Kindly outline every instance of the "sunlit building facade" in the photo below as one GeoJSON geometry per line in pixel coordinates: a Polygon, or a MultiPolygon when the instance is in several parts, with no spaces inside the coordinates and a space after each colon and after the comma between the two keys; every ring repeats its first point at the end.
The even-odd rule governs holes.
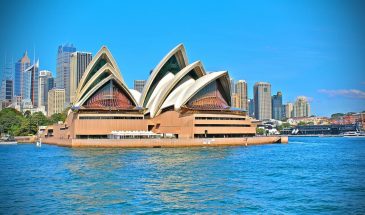
{"type": "Polygon", "coordinates": [[[236,107],[242,109],[246,111],[248,110],[248,105],[247,86],[247,82],[243,80],[239,80],[235,85],[235,93],[237,94],[238,98],[238,105],[234,107],[236,107]]]}
{"type": "Polygon", "coordinates": [[[294,104],[293,111],[293,117],[309,117],[310,115],[310,105],[306,97],[304,96],[298,96],[294,104]]]}
{"type": "Polygon", "coordinates": [[[38,95],[38,91],[39,85],[38,87],[39,77],[39,61],[36,62],[36,63],[29,67],[23,72],[22,79],[22,88],[21,95],[24,100],[30,100],[32,104],[34,107],[38,107],[38,101],[39,97],[38,95]]]}
{"type": "Polygon", "coordinates": [[[44,106],[46,111],[48,107],[48,91],[52,89],[54,86],[54,79],[51,72],[46,70],[43,70],[39,72],[39,79],[38,96],[39,94],[38,103],[38,107],[40,107],[44,106]]]}
{"type": "Polygon", "coordinates": [[[142,93],[144,87],[146,83],[146,80],[134,80],[134,90],[138,91],[138,92],[142,93]]]}
{"type": "Polygon", "coordinates": [[[65,97],[65,91],[64,89],[60,89],[54,88],[48,91],[48,108],[47,110],[48,116],[51,116],[56,113],[60,113],[64,111],[65,97]]]}
{"type": "Polygon", "coordinates": [[[71,65],[70,63],[71,57],[71,53],[75,52],[76,48],[71,44],[67,44],[65,45],[61,45],[58,47],[57,58],[56,75],[57,73],[56,82],[56,87],[60,89],[65,89],[66,99],[67,106],[70,102],[70,69],[71,65]]]}
{"type": "Polygon", "coordinates": [[[227,71],[211,72],[206,72],[200,60],[189,64],[184,46],[180,44],[168,53],[157,65],[152,71],[141,93],[136,90],[128,88],[116,62],[108,49],[104,46],[94,57],[86,69],[77,89],[75,102],[70,111],[64,125],[53,125],[52,130],[52,136],[63,138],[90,139],[100,139],[107,138],[114,131],[126,132],[141,131],[177,138],[216,138],[245,137],[255,135],[256,127],[251,122],[244,111],[231,108],[231,99],[230,80],[227,71]]]}
{"type": "Polygon", "coordinates": [[[282,94],[281,92],[277,92],[277,94],[272,96],[272,119],[281,120],[283,116],[282,112],[283,107],[282,102],[282,94]]]}
{"type": "Polygon", "coordinates": [[[22,96],[23,85],[23,73],[30,65],[30,60],[26,51],[21,59],[20,59],[15,63],[14,80],[14,96],[22,96]]]}
{"type": "Polygon", "coordinates": [[[270,83],[262,82],[256,82],[254,86],[254,90],[255,114],[255,118],[259,120],[264,120],[271,119],[272,115],[271,90],[271,84],[270,83]]]}
{"type": "Polygon", "coordinates": [[[71,103],[74,103],[76,97],[76,93],[78,86],[79,83],[86,69],[86,68],[91,61],[92,59],[92,54],[88,52],[81,52],[77,51],[77,52],[72,53],[70,57],[70,99],[71,103]]]}

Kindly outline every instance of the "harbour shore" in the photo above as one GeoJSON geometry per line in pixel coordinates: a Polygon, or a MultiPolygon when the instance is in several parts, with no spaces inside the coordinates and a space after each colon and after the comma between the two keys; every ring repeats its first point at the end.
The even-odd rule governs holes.
{"type": "Polygon", "coordinates": [[[236,138],[219,138],[185,139],[58,139],[50,137],[41,139],[42,143],[47,144],[61,146],[65,147],[86,148],[96,148],[100,147],[107,148],[163,148],[186,147],[209,147],[232,146],[248,146],[252,145],[275,144],[284,144],[288,143],[288,136],[271,136],[269,137],[258,137],[236,138]]]}

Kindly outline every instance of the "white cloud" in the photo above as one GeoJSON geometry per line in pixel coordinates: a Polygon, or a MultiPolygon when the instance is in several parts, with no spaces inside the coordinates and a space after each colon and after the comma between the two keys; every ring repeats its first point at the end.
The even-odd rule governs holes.
{"type": "Polygon", "coordinates": [[[339,96],[351,98],[364,99],[365,99],[365,92],[360,90],[352,89],[343,89],[335,90],[321,89],[317,91],[320,93],[326,94],[332,97],[339,97],[339,96]]]}

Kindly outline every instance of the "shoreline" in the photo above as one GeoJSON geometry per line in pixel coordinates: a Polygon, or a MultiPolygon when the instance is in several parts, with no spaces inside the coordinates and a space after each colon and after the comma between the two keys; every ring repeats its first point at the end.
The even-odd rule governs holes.
{"type": "Polygon", "coordinates": [[[273,136],[271,137],[258,137],[236,138],[215,138],[193,139],[67,139],[45,138],[41,140],[43,144],[55,145],[63,147],[80,148],[100,148],[98,147],[107,148],[167,148],[190,147],[211,147],[234,146],[248,146],[253,145],[276,144],[288,144],[288,136],[273,136]]]}

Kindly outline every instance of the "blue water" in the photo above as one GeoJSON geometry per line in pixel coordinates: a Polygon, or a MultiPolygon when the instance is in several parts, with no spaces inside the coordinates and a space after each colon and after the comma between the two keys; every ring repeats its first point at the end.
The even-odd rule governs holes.
{"type": "Polygon", "coordinates": [[[213,214],[251,213],[268,214],[341,214],[346,213],[365,214],[365,138],[291,138],[289,144],[278,144],[244,147],[152,149],[75,149],[44,145],[40,148],[30,145],[0,146],[0,214],[11,214],[15,213],[28,214],[65,214],[96,213],[111,214],[149,212],[170,214],[174,213],[189,214],[194,213],[213,214]]]}

